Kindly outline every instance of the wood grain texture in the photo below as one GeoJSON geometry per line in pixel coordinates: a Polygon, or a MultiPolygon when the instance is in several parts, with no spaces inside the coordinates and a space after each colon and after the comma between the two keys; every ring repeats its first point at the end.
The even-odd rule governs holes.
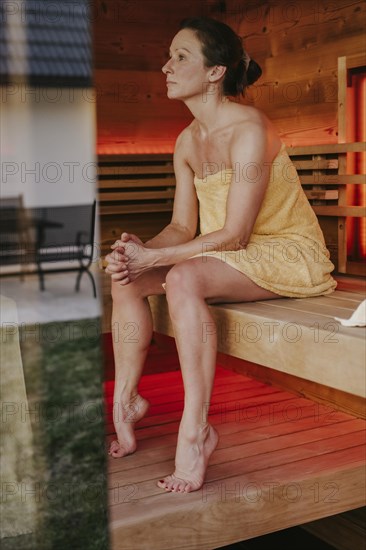
{"type": "Polygon", "coordinates": [[[366,533],[366,526],[365,521],[366,507],[358,509],[310,523],[302,526],[305,530],[331,545],[338,550],[346,550],[361,549],[365,547],[366,533]]]}
{"type": "Polygon", "coordinates": [[[343,391],[308,380],[292,374],[282,372],[275,369],[260,365],[218,352],[218,363],[228,369],[241,374],[274,386],[291,392],[296,395],[306,397],[318,403],[324,404],[336,409],[360,418],[366,419],[366,414],[365,401],[363,397],[356,396],[343,391]]]}
{"type": "Polygon", "coordinates": [[[151,147],[164,141],[172,150],[179,131],[191,121],[190,112],[179,102],[168,100],[161,68],[166,61],[168,48],[182,18],[193,15],[209,15],[228,23],[243,38],[246,50],[262,65],[263,74],[258,83],[250,88],[244,101],[261,109],[271,118],[287,145],[338,142],[338,56],[356,57],[362,53],[366,18],[366,6],[361,0],[339,0],[335,2],[273,0],[269,2],[246,2],[242,0],[228,0],[221,2],[206,0],[191,0],[181,4],[173,4],[168,0],[100,0],[95,3],[94,34],[95,82],[98,93],[97,107],[99,144],[114,144],[122,150],[128,145],[134,147],[151,147]]]}
{"type": "MultiPolygon", "coordinates": [[[[178,550],[212,549],[229,544],[345,511],[362,505],[365,483],[365,422],[286,392],[277,392],[272,388],[243,376],[229,373],[218,367],[209,418],[220,434],[219,444],[210,461],[205,483],[201,490],[184,495],[163,492],[156,485],[157,480],[173,470],[176,438],[183,402],[175,406],[177,396],[181,396],[181,372],[143,377],[141,391],[157,408],[140,422],[137,429],[138,449],[136,453],[120,460],[109,459],[109,507],[111,546],[113,550],[147,549],[178,550]],[[238,399],[235,390],[237,384],[243,400],[238,399]],[[167,526],[174,526],[174,538],[171,531],[167,526]]],[[[106,391],[107,400],[112,397],[113,389],[110,385],[106,391]]],[[[113,437],[109,430],[108,441],[113,437]]]]}

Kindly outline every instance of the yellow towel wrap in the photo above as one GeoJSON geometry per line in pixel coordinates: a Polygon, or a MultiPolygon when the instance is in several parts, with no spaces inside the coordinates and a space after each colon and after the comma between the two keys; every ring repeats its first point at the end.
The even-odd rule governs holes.
{"type": "MultiPolygon", "coordinates": [[[[290,297],[306,297],[331,293],[336,288],[336,283],[330,274],[334,268],[329,256],[318,220],[306,197],[293,164],[287,153],[285,145],[283,144],[272,164],[269,183],[247,247],[238,251],[214,250],[214,243],[210,242],[209,235],[201,253],[191,257],[202,256],[202,261],[208,256],[220,259],[246,275],[259,286],[280,295],[290,297]]],[[[225,169],[201,179],[195,176],[194,181],[199,202],[201,236],[220,229],[225,222],[227,196],[232,178],[237,177],[235,169],[225,169]]]]}

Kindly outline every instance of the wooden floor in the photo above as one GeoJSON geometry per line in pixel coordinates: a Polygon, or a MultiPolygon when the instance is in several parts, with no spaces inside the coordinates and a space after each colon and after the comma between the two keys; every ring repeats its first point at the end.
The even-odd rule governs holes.
{"type": "MultiPolygon", "coordinates": [[[[183,406],[183,390],[180,371],[143,376],[139,391],[152,402],[148,416],[137,425],[138,450],[133,455],[120,459],[109,459],[109,492],[111,549],[116,550],[166,550],[183,549],[187,550],[212,549],[345,511],[363,505],[365,493],[365,421],[260,382],[218,367],[210,411],[210,421],[221,435],[218,447],[211,458],[204,485],[201,490],[187,494],[164,493],[156,484],[157,480],[173,471],[177,433],[183,406]]],[[[114,438],[111,417],[113,382],[106,382],[107,422],[107,444],[114,438]]]]}

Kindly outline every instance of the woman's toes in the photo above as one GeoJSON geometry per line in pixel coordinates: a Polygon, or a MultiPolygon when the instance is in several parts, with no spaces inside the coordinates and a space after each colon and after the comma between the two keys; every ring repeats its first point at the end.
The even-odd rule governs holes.
{"type": "Polygon", "coordinates": [[[182,493],[185,492],[185,488],[187,484],[187,482],[182,479],[175,476],[171,475],[167,476],[163,479],[158,481],[157,484],[159,487],[164,489],[168,492],[178,492],[182,493]]]}
{"type": "Polygon", "coordinates": [[[175,487],[175,491],[178,492],[184,492],[186,484],[186,482],[182,480],[179,480],[176,485],[175,487]]]}
{"type": "Polygon", "coordinates": [[[162,488],[166,490],[168,490],[168,488],[171,484],[171,476],[168,476],[163,479],[158,481],[157,485],[162,488]]]}
{"type": "Polygon", "coordinates": [[[165,487],[167,491],[172,491],[174,486],[174,480],[171,479],[170,481],[166,483],[166,487],[165,487]]]}
{"type": "Polygon", "coordinates": [[[110,455],[114,452],[118,450],[120,445],[119,446],[119,442],[117,440],[113,440],[110,445],[109,450],[110,451],[108,451],[110,455]]]}
{"type": "Polygon", "coordinates": [[[165,480],[163,479],[164,480],[160,480],[157,482],[157,486],[161,488],[165,489],[166,485],[165,484],[165,480]]]}
{"type": "Polygon", "coordinates": [[[169,489],[173,492],[179,492],[179,482],[175,481],[174,481],[171,486],[171,489],[169,489]]]}
{"type": "Polygon", "coordinates": [[[188,484],[187,482],[184,488],[184,492],[186,492],[187,493],[192,491],[193,486],[188,482],[188,484]]]}
{"type": "Polygon", "coordinates": [[[136,446],[129,447],[125,447],[121,445],[118,441],[113,441],[110,448],[109,453],[112,458],[121,458],[128,455],[128,454],[132,454],[136,449],[136,446]]]}

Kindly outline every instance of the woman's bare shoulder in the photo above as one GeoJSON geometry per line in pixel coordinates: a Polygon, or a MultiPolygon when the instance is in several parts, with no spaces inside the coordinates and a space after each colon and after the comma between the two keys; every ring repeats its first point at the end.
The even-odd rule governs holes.
{"type": "Polygon", "coordinates": [[[189,160],[192,154],[192,150],[194,150],[194,136],[195,132],[194,125],[195,121],[193,121],[181,131],[176,140],[174,150],[174,161],[179,163],[180,165],[185,164],[190,165],[189,160]]]}
{"type": "Polygon", "coordinates": [[[251,123],[260,127],[266,128],[272,125],[272,124],[268,117],[260,110],[252,106],[245,105],[232,102],[230,105],[230,116],[235,122],[235,127],[246,125],[251,123]]]}
{"type": "Polygon", "coordinates": [[[240,111],[240,116],[237,116],[235,124],[233,125],[232,142],[240,141],[241,143],[246,142],[254,144],[260,144],[270,151],[275,151],[281,147],[281,140],[275,127],[268,117],[260,110],[251,106],[241,106],[245,108],[240,111]]]}
{"type": "Polygon", "coordinates": [[[175,148],[189,145],[192,141],[195,129],[196,122],[194,119],[192,122],[181,131],[176,140],[175,148]]]}

